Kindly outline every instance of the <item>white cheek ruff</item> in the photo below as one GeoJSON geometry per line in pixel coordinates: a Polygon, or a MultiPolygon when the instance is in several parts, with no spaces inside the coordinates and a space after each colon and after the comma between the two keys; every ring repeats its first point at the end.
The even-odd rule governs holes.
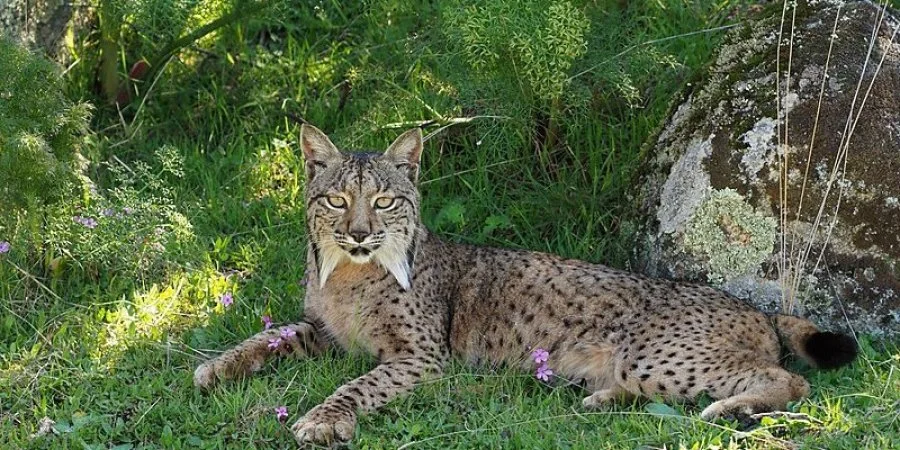
{"type": "Polygon", "coordinates": [[[379,249],[365,256],[359,255],[352,256],[335,245],[321,251],[321,264],[319,278],[320,289],[324,288],[329,276],[340,263],[347,259],[356,264],[364,264],[374,260],[394,277],[404,290],[408,290],[411,286],[411,268],[407,256],[406,246],[398,239],[387,239],[379,249]]]}
{"type": "Polygon", "coordinates": [[[347,254],[336,246],[327,246],[327,248],[323,248],[321,252],[321,265],[319,273],[319,279],[320,289],[324,288],[327,279],[341,261],[348,256],[347,254]]]}
{"type": "Polygon", "coordinates": [[[390,237],[384,241],[380,248],[374,252],[375,259],[379,264],[393,276],[404,290],[408,290],[411,286],[411,269],[410,264],[407,258],[407,249],[410,244],[402,241],[402,238],[390,237]]]}

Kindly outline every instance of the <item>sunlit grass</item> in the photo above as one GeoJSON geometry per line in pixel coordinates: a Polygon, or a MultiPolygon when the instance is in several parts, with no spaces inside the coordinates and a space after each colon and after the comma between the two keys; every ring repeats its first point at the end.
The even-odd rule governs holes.
{"type": "Polygon", "coordinates": [[[114,308],[99,307],[93,315],[100,324],[95,348],[89,352],[95,361],[112,365],[131,347],[149,342],[160,342],[189,328],[207,325],[210,314],[221,314],[234,305],[222,303],[223,296],[227,294],[241,300],[235,281],[215,270],[196,271],[189,275],[181,274],[172,274],[165,286],[153,285],[145,291],[132,293],[129,300],[117,301],[114,308]]]}

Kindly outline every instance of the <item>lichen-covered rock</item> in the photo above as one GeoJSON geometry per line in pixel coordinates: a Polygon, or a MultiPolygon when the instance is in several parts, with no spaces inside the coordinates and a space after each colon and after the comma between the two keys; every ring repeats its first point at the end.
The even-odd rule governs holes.
{"type": "Polygon", "coordinates": [[[900,38],[897,19],[872,2],[809,1],[798,1],[795,21],[792,8],[787,10],[783,28],[781,3],[760,19],[730,33],[704,84],[677,107],[659,134],[650,153],[639,201],[646,218],[644,244],[636,254],[638,267],[651,274],[713,283],[770,311],[786,309],[806,315],[826,327],[847,328],[878,335],[900,335],[900,139],[900,38]]]}

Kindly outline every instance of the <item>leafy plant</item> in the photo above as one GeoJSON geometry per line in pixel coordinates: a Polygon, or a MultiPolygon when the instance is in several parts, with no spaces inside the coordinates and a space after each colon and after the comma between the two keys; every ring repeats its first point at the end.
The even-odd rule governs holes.
{"type": "Polygon", "coordinates": [[[91,107],[85,103],[72,104],[63,95],[57,70],[54,65],[4,37],[0,37],[0,120],[0,206],[5,212],[0,218],[0,225],[18,211],[39,207],[71,193],[83,171],[82,145],[87,135],[91,107]]]}
{"type": "Polygon", "coordinates": [[[109,165],[108,169],[113,176],[112,187],[104,190],[94,190],[81,201],[62,204],[50,211],[42,237],[52,269],[59,272],[68,266],[78,267],[93,278],[105,273],[126,274],[131,277],[144,278],[163,274],[162,269],[179,264],[178,256],[188,248],[194,237],[192,225],[174,204],[174,194],[170,187],[172,180],[183,176],[181,157],[176,148],[164,146],[156,150],[150,162],[136,161],[127,166],[118,163],[109,165]]]}
{"type": "Polygon", "coordinates": [[[484,98],[485,92],[494,98],[510,96],[508,100],[500,100],[500,104],[518,103],[526,106],[528,110],[497,111],[497,113],[531,117],[534,111],[547,116],[542,145],[546,147],[554,146],[558,138],[560,122],[565,109],[564,100],[571,86],[571,70],[576,62],[586,51],[590,23],[585,13],[569,1],[531,1],[527,2],[503,1],[475,4],[451,1],[444,10],[448,36],[471,70],[459,74],[475,82],[458,83],[469,90],[462,95],[472,98],[484,98]]]}
{"type": "Polygon", "coordinates": [[[79,45],[80,52],[89,63],[82,65],[89,71],[96,69],[102,97],[106,103],[118,102],[124,107],[133,95],[134,86],[123,85],[122,81],[127,78],[150,79],[162,69],[168,59],[185,48],[209,40],[216,31],[248,17],[269,5],[269,0],[94,0],[99,33],[88,35],[79,45]]]}

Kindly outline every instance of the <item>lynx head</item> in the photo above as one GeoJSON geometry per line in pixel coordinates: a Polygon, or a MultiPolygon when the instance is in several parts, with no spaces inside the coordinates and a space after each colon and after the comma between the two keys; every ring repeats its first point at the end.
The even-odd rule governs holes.
{"type": "Polygon", "coordinates": [[[391,273],[403,289],[410,289],[417,230],[419,226],[419,196],[416,183],[423,142],[421,129],[409,130],[396,139],[384,153],[360,153],[340,152],[323,132],[313,126],[302,125],[300,139],[306,166],[306,209],[309,244],[314,252],[320,287],[324,287],[329,276],[338,265],[344,262],[360,264],[375,262],[391,273]]]}

